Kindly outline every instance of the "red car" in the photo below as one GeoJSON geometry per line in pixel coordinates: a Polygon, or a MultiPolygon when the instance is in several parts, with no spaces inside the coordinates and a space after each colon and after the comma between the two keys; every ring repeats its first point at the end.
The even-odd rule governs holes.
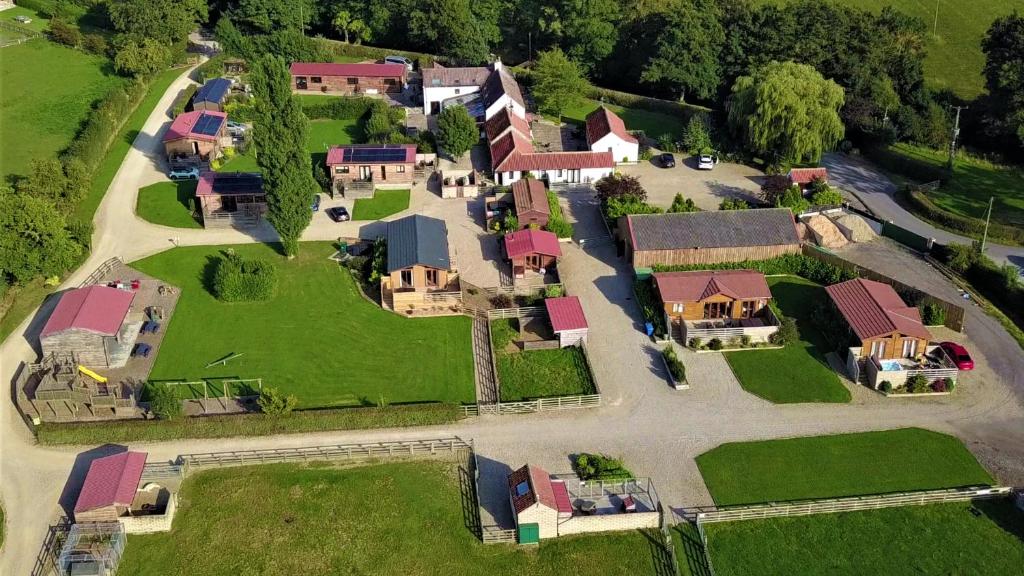
{"type": "Polygon", "coordinates": [[[965,347],[953,342],[942,342],[940,345],[943,350],[953,361],[959,370],[968,371],[974,369],[974,362],[965,347]]]}

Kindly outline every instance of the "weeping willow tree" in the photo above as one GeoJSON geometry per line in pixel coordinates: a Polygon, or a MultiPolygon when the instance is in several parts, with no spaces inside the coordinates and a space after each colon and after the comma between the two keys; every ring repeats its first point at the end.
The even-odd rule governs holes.
{"type": "Polygon", "coordinates": [[[845,130],[838,112],[844,103],[844,89],[832,80],[827,80],[811,66],[792,62],[773,62],[755,70],[751,75],[738,77],[733,86],[728,116],[731,129],[742,139],[751,151],[761,155],[777,155],[778,160],[790,163],[819,160],[823,152],[833,147],[843,138],[845,130]]]}

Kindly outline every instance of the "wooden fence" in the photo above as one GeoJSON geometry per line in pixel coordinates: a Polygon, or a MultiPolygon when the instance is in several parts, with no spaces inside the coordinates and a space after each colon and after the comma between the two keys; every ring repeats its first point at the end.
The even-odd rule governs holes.
{"type": "Polygon", "coordinates": [[[103,263],[98,267],[84,280],[80,283],[78,287],[81,288],[97,284],[100,280],[116,266],[124,263],[120,257],[113,257],[103,262],[103,263]]]}
{"type": "Polygon", "coordinates": [[[804,244],[803,249],[804,255],[833,265],[843,269],[853,271],[860,277],[888,284],[910,305],[933,304],[943,309],[945,313],[945,326],[959,332],[963,332],[965,321],[965,311],[963,307],[931,295],[917,288],[870,269],[860,266],[842,258],[835,254],[815,246],[804,244]]]}
{"type": "Polygon", "coordinates": [[[547,316],[547,312],[545,306],[537,306],[533,307],[503,308],[487,310],[486,313],[489,320],[531,317],[543,316],[547,316]]]}
{"type": "Polygon", "coordinates": [[[528,413],[597,407],[601,405],[601,393],[597,394],[551,397],[518,402],[499,402],[494,404],[480,405],[462,405],[463,416],[494,415],[528,414],[528,413]]]}
{"type": "Polygon", "coordinates": [[[562,283],[551,283],[547,284],[541,284],[527,285],[523,284],[511,286],[504,286],[481,288],[479,289],[487,294],[492,296],[500,294],[505,294],[510,296],[523,295],[543,294],[549,287],[559,287],[562,291],[562,295],[566,294],[565,287],[562,283]]]}
{"type": "Polygon", "coordinates": [[[1009,487],[984,487],[974,488],[936,490],[840,498],[778,503],[768,503],[760,505],[720,508],[708,510],[697,510],[696,515],[697,524],[771,518],[860,511],[897,507],[966,501],[976,499],[988,499],[1012,496],[1013,489],[1009,487]]]}
{"type": "Polygon", "coordinates": [[[198,469],[275,463],[350,460],[363,460],[383,458],[398,458],[447,456],[458,458],[465,456],[465,452],[473,450],[471,445],[455,435],[450,437],[401,441],[330,445],[306,447],[188,454],[180,455],[176,463],[183,465],[183,469],[186,474],[198,469]]]}

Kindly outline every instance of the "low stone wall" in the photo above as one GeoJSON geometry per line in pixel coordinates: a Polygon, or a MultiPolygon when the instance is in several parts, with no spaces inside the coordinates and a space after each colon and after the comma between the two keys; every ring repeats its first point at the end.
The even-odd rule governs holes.
{"type": "Polygon", "coordinates": [[[658,528],[660,520],[658,511],[644,512],[610,514],[587,516],[573,516],[560,522],[558,526],[558,537],[562,536],[586,533],[633,530],[639,529],[658,528]]]}
{"type": "Polygon", "coordinates": [[[118,518],[118,522],[123,526],[126,533],[131,534],[145,534],[170,531],[177,504],[177,494],[172,494],[168,502],[166,510],[164,514],[156,515],[125,517],[118,518]]]}

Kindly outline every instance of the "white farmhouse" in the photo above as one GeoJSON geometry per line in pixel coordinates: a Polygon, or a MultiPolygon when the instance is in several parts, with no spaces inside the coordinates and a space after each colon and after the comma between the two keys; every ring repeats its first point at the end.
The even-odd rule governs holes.
{"type": "Polygon", "coordinates": [[[423,114],[438,114],[447,105],[464,104],[478,121],[488,120],[503,110],[508,109],[521,118],[526,119],[525,101],[518,84],[510,72],[504,68],[500,60],[486,67],[472,67],[446,68],[439,65],[423,70],[423,114]]]}
{"type": "Polygon", "coordinates": [[[591,151],[598,152],[606,151],[611,153],[616,162],[638,162],[639,148],[638,140],[628,133],[621,118],[606,107],[602,106],[586,116],[586,133],[588,145],[591,151]]]}

